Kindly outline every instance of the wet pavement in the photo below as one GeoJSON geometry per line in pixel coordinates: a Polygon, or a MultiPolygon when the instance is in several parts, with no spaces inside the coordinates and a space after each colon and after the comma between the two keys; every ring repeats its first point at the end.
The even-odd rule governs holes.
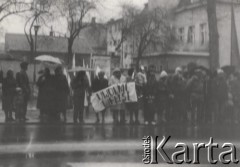
{"type": "MultiPolygon", "coordinates": [[[[173,147],[178,141],[190,144],[198,142],[208,143],[210,138],[213,137],[215,142],[221,143],[226,142],[234,143],[237,147],[237,150],[240,154],[240,125],[228,124],[219,124],[217,125],[205,124],[199,127],[193,126],[189,124],[183,124],[172,122],[155,126],[147,126],[143,125],[142,113],[139,114],[141,125],[120,125],[116,126],[112,124],[112,114],[109,110],[106,114],[106,125],[95,124],[96,118],[95,113],[92,111],[85,113],[85,124],[72,124],[72,111],[68,111],[67,116],[67,123],[60,122],[56,123],[46,122],[42,123],[39,119],[39,111],[33,107],[29,109],[27,116],[30,119],[24,123],[4,123],[4,114],[0,111],[0,167],[89,167],[97,166],[102,167],[114,166],[119,167],[145,166],[142,162],[143,149],[142,144],[142,138],[145,136],[159,136],[160,141],[163,136],[172,136],[166,148],[166,153],[173,153],[173,147]]],[[[210,166],[207,162],[206,153],[204,149],[200,157],[201,166],[210,166]]],[[[159,165],[151,165],[154,166],[160,166],[164,167],[171,166],[175,167],[177,165],[167,165],[161,161],[159,165]]],[[[218,150],[214,154],[216,157],[221,150],[218,150]]],[[[190,153],[192,153],[192,147],[190,147],[190,153]]],[[[129,119],[127,114],[127,120],[129,119]]]]}
{"type": "MultiPolygon", "coordinates": [[[[240,136],[239,132],[240,126],[232,125],[216,125],[214,126],[206,124],[198,128],[180,124],[172,123],[155,126],[143,126],[145,125],[133,126],[129,125],[115,126],[111,124],[103,125],[96,125],[92,124],[84,125],[65,124],[61,123],[43,124],[21,124],[12,123],[8,124],[0,124],[0,167],[59,167],[100,166],[121,166],[122,163],[125,166],[141,166],[143,150],[142,143],[143,136],[159,136],[160,140],[164,136],[172,136],[166,148],[167,152],[169,153],[173,152],[172,146],[178,142],[182,142],[191,144],[197,142],[209,143],[209,137],[213,137],[215,142],[221,143],[228,142],[234,143],[237,147],[238,152],[240,152],[240,136]]],[[[206,156],[206,151],[204,150],[201,155],[200,160],[203,166],[208,166],[206,156]]],[[[215,152],[216,157],[220,150],[215,152]]],[[[168,166],[161,162],[163,165],[168,166]]]]}

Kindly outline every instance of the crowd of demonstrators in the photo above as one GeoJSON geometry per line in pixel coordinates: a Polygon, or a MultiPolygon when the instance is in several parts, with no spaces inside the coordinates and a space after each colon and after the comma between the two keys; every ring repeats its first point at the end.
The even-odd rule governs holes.
{"type": "MultiPolygon", "coordinates": [[[[122,124],[140,124],[140,117],[144,118],[143,124],[150,125],[169,123],[176,123],[198,125],[209,123],[225,123],[223,122],[239,123],[240,115],[240,73],[236,72],[228,73],[221,69],[219,69],[212,73],[207,69],[202,67],[186,68],[177,67],[173,75],[163,70],[160,75],[156,73],[154,66],[149,66],[147,70],[142,66],[137,72],[133,69],[129,69],[126,77],[118,67],[114,70],[109,80],[105,78],[105,73],[101,72],[92,80],[92,84],[89,83],[89,79],[85,71],[77,72],[75,77],[73,77],[71,83],[69,84],[66,77],[63,73],[63,68],[60,66],[55,69],[54,74],[51,74],[49,69],[47,68],[39,72],[40,76],[37,81],[38,91],[37,107],[40,111],[40,117],[43,121],[47,120],[54,121],[67,120],[66,112],[68,108],[69,96],[73,95],[73,123],[84,123],[85,120],[84,115],[86,100],[90,100],[86,96],[104,89],[112,85],[124,83],[135,82],[138,101],[130,103],[124,103],[109,107],[112,112],[113,123],[117,125],[122,124]],[[125,116],[129,114],[129,119],[125,116]]],[[[31,94],[29,80],[27,74],[28,64],[24,62],[20,64],[21,71],[17,73],[15,78],[12,70],[7,71],[6,77],[1,77],[2,87],[3,91],[2,105],[5,115],[6,122],[19,121],[26,121],[27,105],[31,94]]],[[[96,123],[105,123],[106,109],[96,114],[96,123]]]]}
{"type": "MultiPolygon", "coordinates": [[[[40,116],[41,120],[49,120],[56,121],[60,120],[60,114],[62,114],[64,120],[66,120],[67,100],[69,93],[69,88],[67,80],[65,76],[62,72],[62,67],[57,67],[54,75],[50,74],[50,71],[47,67],[44,71],[40,71],[40,76],[37,82],[37,84],[39,91],[37,102],[37,107],[40,111],[40,116]]],[[[27,115],[27,110],[28,102],[30,99],[31,92],[29,79],[27,73],[28,67],[28,63],[24,62],[20,64],[21,71],[16,74],[16,77],[14,77],[14,73],[11,69],[7,71],[6,77],[1,76],[2,88],[2,108],[5,114],[5,121],[10,122],[14,121],[21,122],[28,120],[27,115]],[[13,114],[13,113],[15,113],[15,118],[13,114]]]]}
{"type": "Polygon", "coordinates": [[[127,82],[135,82],[138,102],[118,105],[111,108],[113,115],[114,124],[123,124],[127,121],[131,124],[139,124],[139,114],[142,109],[144,121],[146,125],[150,124],[175,123],[198,125],[209,123],[215,124],[216,123],[232,122],[239,123],[240,113],[240,73],[235,72],[230,75],[226,73],[221,69],[219,69],[212,73],[206,68],[197,66],[193,69],[185,69],[178,67],[173,74],[169,74],[165,71],[162,71],[158,80],[154,65],[149,67],[147,71],[142,67],[136,72],[132,69],[128,69],[128,77],[123,76],[123,75],[119,69],[115,69],[111,78],[110,77],[109,85],[127,82]],[[129,120],[126,120],[125,115],[126,110],[129,114],[129,120]]]}

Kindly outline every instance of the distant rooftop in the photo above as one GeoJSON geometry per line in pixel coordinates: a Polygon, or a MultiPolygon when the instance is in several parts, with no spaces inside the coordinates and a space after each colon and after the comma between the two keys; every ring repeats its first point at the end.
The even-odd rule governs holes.
{"type": "MultiPolygon", "coordinates": [[[[39,35],[38,38],[37,46],[37,50],[41,52],[46,52],[63,53],[67,53],[68,49],[68,39],[64,37],[60,37],[48,36],[39,35]]],[[[5,36],[5,50],[6,52],[11,51],[29,51],[30,49],[27,39],[25,35],[26,34],[17,34],[7,33],[5,36]]],[[[73,52],[76,53],[84,54],[88,54],[92,52],[91,47],[87,41],[86,43],[86,40],[82,38],[76,38],[76,39],[73,45],[73,52]]]]}

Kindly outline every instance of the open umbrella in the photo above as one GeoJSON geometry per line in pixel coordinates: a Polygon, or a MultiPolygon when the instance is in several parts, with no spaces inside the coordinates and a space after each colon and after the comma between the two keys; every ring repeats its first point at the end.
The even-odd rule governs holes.
{"type": "Polygon", "coordinates": [[[35,60],[43,62],[47,62],[57,64],[62,65],[63,61],[56,57],[55,57],[48,55],[42,55],[37,57],[36,56],[35,60]]]}
{"type": "Polygon", "coordinates": [[[94,71],[94,69],[83,67],[78,67],[68,70],[68,72],[73,72],[86,71],[94,71]]]}

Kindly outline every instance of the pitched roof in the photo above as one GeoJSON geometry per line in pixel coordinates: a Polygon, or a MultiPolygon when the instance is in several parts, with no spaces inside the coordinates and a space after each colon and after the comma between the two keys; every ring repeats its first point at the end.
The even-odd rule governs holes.
{"type": "MultiPolygon", "coordinates": [[[[37,47],[37,51],[43,52],[56,53],[67,53],[68,49],[68,39],[63,37],[59,37],[45,36],[40,35],[39,37],[38,35],[37,47]]],[[[26,36],[23,34],[17,34],[7,33],[5,37],[5,48],[6,52],[11,51],[29,51],[30,49],[26,36]]],[[[77,38],[76,39],[73,45],[73,52],[75,53],[86,54],[90,54],[92,51],[91,46],[85,39],[77,38]]]]}

